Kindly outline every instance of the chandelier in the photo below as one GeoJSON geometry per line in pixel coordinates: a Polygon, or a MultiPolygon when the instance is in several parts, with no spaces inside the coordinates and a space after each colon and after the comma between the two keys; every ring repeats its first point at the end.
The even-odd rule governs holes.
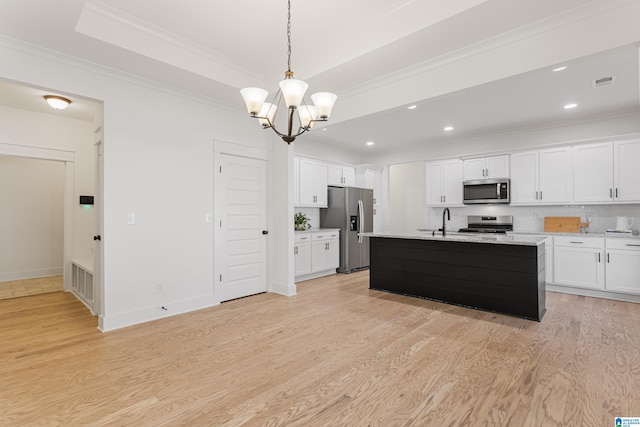
{"type": "Polygon", "coordinates": [[[288,66],[284,80],[280,81],[278,91],[271,102],[265,102],[269,91],[255,87],[247,87],[240,91],[246,105],[247,110],[252,118],[257,118],[264,129],[270,128],[285,141],[289,144],[294,141],[296,137],[311,129],[315,122],[327,122],[334,104],[338,96],[328,92],[318,92],[311,95],[313,105],[306,104],[303,98],[309,85],[305,82],[294,78],[294,74],[291,70],[291,0],[288,0],[287,31],[287,49],[288,66]],[[283,98],[287,109],[287,120],[286,132],[279,131],[275,126],[276,113],[283,98]],[[297,111],[297,120],[294,119],[297,111]]]}

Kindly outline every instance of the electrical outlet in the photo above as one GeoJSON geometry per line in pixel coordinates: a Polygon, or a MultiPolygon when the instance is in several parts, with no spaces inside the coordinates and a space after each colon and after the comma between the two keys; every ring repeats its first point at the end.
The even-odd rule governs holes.
{"type": "Polygon", "coordinates": [[[164,293],[164,284],[162,282],[158,282],[156,285],[156,292],[157,294],[161,294],[164,293]]]}

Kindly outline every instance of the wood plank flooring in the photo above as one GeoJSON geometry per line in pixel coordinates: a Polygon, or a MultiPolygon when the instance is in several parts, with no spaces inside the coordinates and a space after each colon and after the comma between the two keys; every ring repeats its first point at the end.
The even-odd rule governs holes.
{"type": "Polygon", "coordinates": [[[181,426],[567,426],[610,426],[616,416],[640,416],[640,305],[550,292],[546,295],[548,312],[541,323],[369,290],[367,272],[326,277],[298,284],[298,295],[288,298],[273,294],[263,294],[226,303],[216,307],[103,334],[96,330],[96,318],[70,294],[61,292],[0,302],[0,426],[181,426]]]}
{"type": "Polygon", "coordinates": [[[55,276],[51,276],[32,278],[22,279],[0,282],[0,299],[15,298],[52,292],[56,292],[63,291],[63,275],[57,275],[55,276]]]}

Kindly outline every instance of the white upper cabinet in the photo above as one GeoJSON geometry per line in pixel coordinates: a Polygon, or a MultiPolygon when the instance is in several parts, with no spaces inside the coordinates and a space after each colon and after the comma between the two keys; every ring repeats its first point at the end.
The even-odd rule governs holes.
{"type": "Polygon", "coordinates": [[[356,178],[355,168],[350,166],[345,166],[332,164],[328,164],[328,170],[327,177],[328,185],[335,186],[355,186],[356,178]]]}
{"type": "Polygon", "coordinates": [[[571,147],[561,147],[549,149],[511,154],[511,204],[519,205],[571,203],[572,198],[571,147]]]}
{"type": "Polygon", "coordinates": [[[462,180],[462,161],[458,160],[443,161],[426,163],[425,167],[426,185],[426,205],[431,206],[441,206],[462,205],[463,191],[462,180]]]}
{"type": "Polygon", "coordinates": [[[629,140],[592,144],[575,147],[575,201],[581,203],[598,203],[605,202],[636,203],[640,202],[640,169],[637,164],[640,157],[640,140],[629,140]]]}
{"type": "Polygon", "coordinates": [[[470,180],[492,178],[509,178],[509,155],[498,155],[500,156],[495,156],[467,159],[463,161],[463,180],[470,180]]]}
{"type": "Polygon", "coordinates": [[[373,190],[374,206],[378,205],[380,200],[381,182],[381,173],[380,169],[373,167],[360,167],[360,165],[357,169],[356,181],[356,185],[359,187],[371,189],[373,190]]]}
{"type": "Polygon", "coordinates": [[[618,141],[614,142],[614,196],[616,201],[623,202],[640,202],[640,167],[639,163],[640,157],[640,140],[636,140],[618,141]]]}
{"type": "Polygon", "coordinates": [[[306,207],[327,207],[327,164],[309,159],[299,158],[299,206],[306,207]]]}
{"type": "Polygon", "coordinates": [[[579,203],[598,202],[610,202],[614,200],[613,169],[614,164],[613,159],[613,144],[610,142],[601,143],[578,146],[574,147],[574,201],[579,203]]]}
{"type": "Polygon", "coordinates": [[[539,203],[538,199],[539,183],[538,175],[539,171],[539,154],[537,151],[516,153],[511,155],[511,204],[528,204],[539,203]]]}

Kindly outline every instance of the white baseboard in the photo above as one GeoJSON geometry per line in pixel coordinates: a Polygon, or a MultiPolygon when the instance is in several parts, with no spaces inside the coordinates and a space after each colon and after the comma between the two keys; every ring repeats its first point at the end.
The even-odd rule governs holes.
{"type": "Polygon", "coordinates": [[[272,282],[271,287],[271,292],[279,294],[286,296],[292,296],[297,294],[297,287],[295,283],[291,284],[280,283],[276,282],[272,282]]]}
{"type": "Polygon", "coordinates": [[[108,315],[100,315],[98,321],[98,330],[105,332],[152,321],[167,317],[186,313],[218,305],[220,304],[212,295],[209,296],[181,301],[171,302],[160,304],[129,312],[119,313],[108,315]]]}
{"type": "Polygon", "coordinates": [[[626,294],[614,292],[582,288],[576,288],[572,287],[546,283],[546,290],[549,291],[565,293],[607,299],[623,301],[636,303],[640,303],[640,295],[626,294]]]}
{"type": "Polygon", "coordinates": [[[34,278],[51,276],[62,275],[63,273],[63,267],[62,266],[58,267],[54,267],[21,271],[0,273],[0,282],[34,278]]]}

